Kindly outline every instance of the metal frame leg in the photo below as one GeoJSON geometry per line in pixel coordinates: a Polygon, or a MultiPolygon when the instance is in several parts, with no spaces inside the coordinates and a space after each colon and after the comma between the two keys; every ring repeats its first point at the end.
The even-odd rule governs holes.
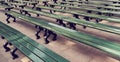
{"type": "Polygon", "coordinates": [[[2,46],[5,48],[5,52],[7,52],[11,50],[9,47],[6,46],[10,43],[8,42],[7,42],[2,46]]]}
{"type": "Polygon", "coordinates": [[[53,41],[57,40],[57,34],[56,33],[52,33],[53,37],[52,41],[53,39],[53,41]]]}
{"type": "Polygon", "coordinates": [[[11,53],[11,54],[13,57],[13,59],[15,59],[19,57],[17,54],[14,53],[19,49],[15,48],[11,53]]]}
{"type": "Polygon", "coordinates": [[[47,34],[48,30],[46,28],[43,36],[47,36],[48,32],[47,34]]]}
{"type": "Polygon", "coordinates": [[[45,39],[45,44],[48,44],[49,42],[48,38],[49,38],[51,34],[49,33],[45,36],[44,41],[45,39]]]}
{"type": "Polygon", "coordinates": [[[78,14],[73,14],[73,18],[74,17],[78,19],[80,19],[78,14]]]}
{"type": "Polygon", "coordinates": [[[10,16],[7,15],[7,20],[6,18],[7,23],[10,23],[9,18],[10,20],[10,16]]]}
{"type": "Polygon", "coordinates": [[[2,39],[5,39],[5,37],[1,36],[2,39]]]}
{"type": "Polygon", "coordinates": [[[34,35],[36,35],[36,39],[40,39],[39,33],[43,30],[43,29],[45,29],[39,26],[39,31],[36,31],[38,32],[34,35]]]}
{"type": "Polygon", "coordinates": [[[25,15],[31,16],[30,12],[29,14],[28,12],[29,11],[25,11],[25,15]]]}
{"type": "Polygon", "coordinates": [[[83,27],[85,30],[87,28],[84,24],[83,27]]]}
{"type": "Polygon", "coordinates": [[[11,17],[14,19],[13,22],[16,22],[16,18],[13,16],[11,17]]]}
{"type": "Polygon", "coordinates": [[[40,39],[39,33],[42,31],[40,30],[38,31],[37,31],[36,35],[35,33],[36,39],[40,39]]]}
{"type": "Polygon", "coordinates": [[[62,22],[64,21],[60,19],[57,19],[56,23],[57,22],[61,25],[65,27],[66,27],[65,23],[62,22]]]}
{"type": "Polygon", "coordinates": [[[53,14],[52,10],[50,10],[50,13],[53,14]]]}

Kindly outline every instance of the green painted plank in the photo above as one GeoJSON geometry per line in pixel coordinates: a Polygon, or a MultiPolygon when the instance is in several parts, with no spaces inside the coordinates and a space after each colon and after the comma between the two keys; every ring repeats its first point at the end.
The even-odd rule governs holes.
{"type": "Polygon", "coordinates": [[[13,40],[13,36],[12,38],[11,35],[7,33],[2,30],[1,29],[0,35],[4,37],[8,40],[13,40]],[[9,35],[10,35],[10,36],[9,37],[9,35]]]}
{"type": "MultiPolygon", "coordinates": [[[[15,39],[11,40],[13,41],[9,41],[9,39],[8,39],[7,38],[8,42],[10,42],[16,47],[24,54],[28,57],[35,62],[40,62],[38,61],[43,62],[44,62],[44,61],[31,52],[27,49],[19,44],[18,45],[18,41],[21,41],[19,40],[23,41],[21,38],[20,40],[18,39],[13,40],[15,39]]],[[[2,32],[2,35],[7,35],[5,37],[16,37],[16,35],[17,34],[13,34],[13,32],[8,31],[10,30],[4,29],[4,28],[0,26],[1,30],[0,28],[0,35],[2,32]],[[11,35],[12,33],[12,36],[11,35]],[[14,36],[14,35],[15,35],[15,36],[14,36]]],[[[0,25],[1,25],[1,24],[0,23],[0,25]]],[[[4,26],[5,26],[5,25],[4,24],[4,26]]],[[[9,27],[8,26],[8,28],[9,28],[9,27]]]]}
{"type": "MultiPolygon", "coordinates": [[[[25,47],[26,47],[38,56],[43,60],[46,62],[58,62],[52,58],[51,57],[47,55],[43,52],[38,49],[30,44],[30,43],[24,41],[20,41],[22,42],[18,42],[20,43],[25,47]]],[[[37,44],[36,46],[38,46],[37,44]]],[[[27,39],[27,41],[28,41],[28,40],[27,39]]]]}
{"type": "Polygon", "coordinates": [[[8,41],[11,41],[19,39],[21,37],[19,37],[8,31],[0,26],[1,29],[0,30],[1,31],[0,34],[5,37],[8,41]]]}
{"type": "Polygon", "coordinates": [[[26,48],[16,42],[12,42],[12,44],[16,47],[24,54],[34,62],[46,62],[41,59],[36,55],[26,48]]]}
{"type": "Polygon", "coordinates": [[[14,39],[20,39],[18,38],[25,36],[21,34],[23,33],[21,33],[7,25],[6,25],[1,22],[0,25],[1,28],[4,29],[4,32],[7,31],[5,32],[11,34],[12,37],[14,37],[14,39]],[[17,33],[12,33],[11,31],[15,31],[17,33]]]}
{"type": "Polygon", "coordinates": [[[34,46],[38,49],[45,53],[45,54],[49,56],[58,62],[62,62],[60,61],[65,62],[70,62],[68,61],[64,58],[50,50],[41,44],[38,43],[33,41],[33,40],[27,37],[23,40],[26,40],[26,42],[27,42],[34,46]],[[26,39],[26,38],[27,38],[28,39],[26,39]],[[37,45],[37,46],[36,47],[36,45],[37,45]]]}
{"type": "Polygon", "coordinates": [[[9,8],[10,6],[5,5],[1,4],[0,3],[0,8],[9,8]]]}
{"type": "MultiPolygon", "coordinates": [[[[19,39],[13,39],[13,38],[20,37],[16,35],[16,33],[13,34],[13,32],[9,31],[9,29],[6,29],[11,27],[7,27],[5,30],[5,27],[6,25],[4,25],[4,27],[2,27],[0,26],[1,29],[0,29],[0,35],[2,33],[2,35],[6,35],[5,37],[7,38],[7,37],[10,37],[10,38],[13,37],[12,40],[11,39],[9,40],[9,39],[7,39],[8,41],[9,42],[12,43],[14,46],[17,47],[21,52],[23,52],[26,56],[28,56],[29,58],[32,59],[34,62],[37,62],[40,61],[40,62],[45,62],[44,61],[36,56],[35,56],[35,54],[33,55],[34,54],[26,49],[25,49],[25,47],[22,46],[19,46],[19,44],[18,45],[19,41],[21,40],[21,41],[25,41],[19,38],[19,39]],[[35,60],[33,60],[34,58],[36,58],[35,60]],[[21,47],[23,48],[21,49],[21,47]],[[6,34],[7,34],[7,35],[6,34]],[[12,35],[11,34],[12,34],[12,35]],[[27,51],[27,52],[26,52],[27,51]],[[31,58],[32,57],[32,58],[31,58]]],[[[0,25],[1,25],[1,22],[0,22],[0,25]]],[[[2,24],[3,24],[3,23],[2,24]]]]}

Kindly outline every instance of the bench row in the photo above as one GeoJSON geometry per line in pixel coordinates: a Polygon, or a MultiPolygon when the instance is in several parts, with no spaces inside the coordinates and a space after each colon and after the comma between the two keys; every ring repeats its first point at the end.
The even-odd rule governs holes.
{"type": "Polygon", "coordinates": [[[30,23],[41,26],[42,27],[50,30],[60,35],[62,35],[71,39],[73,39],[81,43],[91,46],[107,53],[113,56],[114,57],[119,58],[119,48],[120,44],[105,40],[92,36],[87,34],[83,33],[73,30],[66,28],[63,27],[52,23],[48,22],[44,20],[33,17],[26,16],[16,12],[11,11],[6,13],[10,14],[15,17],[23,20],[30,23]]]}
{"type": "MultiPolygon", "coordinates": [[[[38,43],[25,35],[18,31],[12,28],[1,22],[0,23],[0,35],[4,37],[5,37],[5,38],[8,42],[6,43],[10,43],[14,46],[25,55],[33,61],[36,62],[69,62],[69,61],[55,53],[47,48],[41,44],[38,43]]],[[[12,54],[13,55],[13,59],[17,58],[17,55],[15,53],[16,49],[15,49],[12,54]]],[[[8,52],[7,48],[8,49],[7,45],[3,47],[6,47],[6,52],[7,50],[8,52]]]]}

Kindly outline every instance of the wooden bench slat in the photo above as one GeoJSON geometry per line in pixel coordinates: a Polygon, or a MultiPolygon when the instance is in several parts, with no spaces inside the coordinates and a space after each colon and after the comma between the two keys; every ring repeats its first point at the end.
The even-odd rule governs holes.
{"type": "Polygon", "coordinates": [[[66,62],[66,60],[58,55],[58,54],[52,52],[54,51],[52,51],[40,44],[33,42],[33,40],[28,38],[24,40],[28,40],[27,41],[25,41],[31,44],[43,52],[47,55],[49,56],[55,60],[59,62],[64,61],[62,62],[66,62]],[[36,47],[36,45],[37,45],[37,46],[36,47]]]}
{"type": "MultiPolygon", "coordinates": [[[[36,48],[36,47],[25,41],[20,41],[22,42],[18,42],[20,43],[24,46],[25,46],[34,53],[38,55],[36,56],[38,56],[46,62],[56,62],[54,59],[47,55],[43,52],[36,48]]],[[[38,46],[37,44],[36,46],[38,46]]]]}
{"type": "Polygon", "coordinates": [[[19,42],[13,42],[11,43],[15,45],[14,46],[18,48],[21,52],[31,59],[32,61],[37,62],[44,62],[44,61],[34,54],[29,50],[21,45],[19,44],[17,43],[19,42]]]}

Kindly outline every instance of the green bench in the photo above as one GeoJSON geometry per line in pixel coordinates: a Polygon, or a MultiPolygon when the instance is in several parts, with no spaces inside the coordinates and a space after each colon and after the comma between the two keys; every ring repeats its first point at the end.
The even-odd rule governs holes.
{"type": "Polygon", "coordinates": [[[102,6],[111,7],[116,7],[117,8],[118,7],[119,9],[120,5],[120,4],[107,3],[103,2],[95,1],[81,2],[79,4],[79,1],[74,2],[72,3],[67,1],[65,2],[60,2],[64,4],[69,4],[73,6],[77,4],[80,6],[82,2],[83,6],[84,4],[89,5],[95,5],[100,6],[98,5],[102,6]]]}
{"type": "MultiPolygon", "coordinates": [[[[53,10],[57,11],[62,12],[70,13],[74,15],[74,14],[78,16],[78,15],[83,16],[87,16],[88,17],[101,19],[113,22],[120,22],[118,20],[120,19],[118,18],[112,18],[111,20],[111,17],[103,16],[100,15],[99,17],[99,15],[91,14],[90,15],[85,13],[79,12],[68,11],[56,9],[45,7],[41,6],[37,6],[43,9],[53,10]]],[[[105,14],[113,14],[120,15],[120,14],[116,12],[104,11],[95,11],[98,12],[105,14]]],[[[63,5],[61,5],[65,7],[67,6],[63,5]]],[[[90,11],[92,10],[87,10],[90,11]]],[[[57,6],[58,6],[58,5],[57,4],[57,6]]]]}
{"type": "MultiPolygon", "coordinates": [[[[77,6],[80,7],[89,7],[87,8],[92,7],[94,7],[98,9],[108,10],[115,11],[120,11],[120,8],[119,7],[115,7],[107,6],[99,5],[95,4],[97,5],[93,4],[80,4],[72,3],[73,5],[77,7],[77,6]]],[[[63,3],[68,6],[68,4],[72,4],[68,2],[60,2],[63,3]]]]}
{"type": "Polygon", "coordinates": [[[67,6],[69,5],[65,6],[67,5],[54,4],[48,4],[51,5],[62,7],[66,7],[69,8],[79,9],[81,11],[86,11],[95,12],[99,13],[98,12],[102,14],[109,14],[120,15],[120,13],[115,11],[112,11],[100,10],[93,8],[80,7],[74,6],[67,6]]]}
{"type": "Polygon", "coordinates": [[[109,3],[113,4],[120,3],[120,1],[110,0],[100,0],[102,1],[98,0],[93,0],[91,1],[102,2],[109,3]]]}
{"type": "Polygon", "coordinates": [[[86,4],[88,2],[86,1],[78,1],[74,2],[76,1],[72,2],[67,1],[63,1],[58,3],[67,4],[73,5],[76,4],[86,4]]]}
{"type": "Polygon", "coordinates": [[[39,14],[43,16],[50,17],[51,18],[63,20],[63,21],[75,23],[79,25],[83,25],[88,27],[93,28],[104,31],[116,34],[120,35],[120,34],[119,31],[120,33],[120,28],[107,25],[99,23],[97,24],[98,23],[84,21],[79,19],[66,17],[61,15],[53,14],[51,14],[43,12],[37,11],[32,9],[24,8],[24,10],[32,13],[39,14]]]}
{"type": "MultiPolygon", "coordinates": [[[[12,28],[1,22],[0,23],[0,35],[6,38],[9,43],[13,43],[11,44],[13,45],[20,51],[30,59],[34,62],[69,62],[69,61],[55,53],[47,48],[41,44],[38,43],[25,35],[18,31],[12,28]]],[[[13,51],[12,55],[15,55],[15,51],[16,51],[15,49],[14,52],[13,51]]],[[[13,57],[14,60],[16,57],[13,57]]]]}
{"type": "Polygon", "coordinates": [[[120,3],[120,1],[115,1],[113,0],[114,1],[109,0],[111,1],[107,0],[103,0],[101,1],[97,0],[93,0],[93,1],[100,2],[110,3],[115,4],[120,3]]]}
{"type": "Polygon", "coordinates": [[[51,10],[59,12],[67,13],[75,15],[77,15],[77,17],[80,16],[88,17],[98,19],[100,19],[112,22],[120,23],[119,18],[111,17],[113,18],[111,18],[107,16],[99,15],[86,13],[80,12],[75,12],[67,10],[56,9],[54,8],[46,7],[42,6],[38,6],[39,8],[47,10],[51,10]]]}
{"type": "Polygon", "coordinates": [[[33,4],[38,4],[38,2],[32,1],[22,1],[22,3],[33,4]]]}
{"type": "Polygon", "coordinates": [[[18,7],[23,6],[27,6],[25,4],[15,3],[10,3],[10,6],[18,7]]]}
{"type": "MultiPolygon", "coordinates": [[[[119,22],[118,20],[119,20],[119,18],[113,18],[113,19],[109,17],[108,16],[110,16],[114,14],[114,15],[118,15],[119,17],[120,13],[117,12],[113,12],[113,11],[100,11],[100,10],[93,10],[93,9],[82,9],[88,11],[88,14],[83,12],[80,12],[80,11],[79,12],[77,11],[78,12],[70,11],[68,10],[66,11],[66,10],[61,10],[61,9],[60,10],[54,8],[54,9],[51,8],[48,8],[49,7],[37,6],[43,9],[48,9],[48,10],[55,10],[55,11],[59,11],[59,12],[66,12],[66,13],[71,13],[72,14],[80,15],[80,16],[87,16],[92,18],[104,19],[105,20],[109,21],[109,20],[113,22],[115,22],[118,21],[119,22]],[[94,12],[94,11],[97,12],[97,14],[91,14],[92,11],[94,12]],[[101,14],[109,15],[108,16],[105,16],[101,14]],[[97,15],[99,13],[100,15],[97,15]],[[91,12],[89,13],[89,12],[91,12]],[[101,16],[102,15],[102,16],[101,16]],[[109,18],[110,18],[110,19],[109,18]],[[111,19],[111,20],[110,20],[111,19]]],[[[73,6],[65,6],[65,5],[51,4],[56,6],[62,6],[62,7],[70,7],[70,8],[73,8],[73,6]]]]}
{"type": "Polygon", "coordinates": [[[48,13],[47,15],[47,13],[34,10],[26,8],[24,8],[24,10],[30,12],[38,14],[49,17],[57,19],[65,20],[63,21],[75,23],[79,25],[83,25],[88,27],[93,28],[104,31],[116,34],[120,35],[119,30],[120,32],[120,28],[107,25],[99,23],[98,24],[93,22],[90,22],[82,20],[80,22],[80,19],[72,18],[67,17],[59,15],[54,14],[50,14],[48,13]]]}
{"type": "MultiPolygon", "coordinates": [[[[28,4],[22,3],[17,3],[7,2],[5,2],[9,4],[9,6],[11,6],[19,8],[20,6],[20,8],[24,8],[26,6],[30,6],[28,4]]],[[[33,9],[38,3],[36,2],[29,2],[31,6],[32,4],[33,9]]]]}
{"type": "Polygon", "coordinates": [[[52,23],[46,21],[38,18],[26,16],[16,12],[11,12],[13,11],[9,12],[6,12],[14,16],[15,17],[23,20],[30,23],[41,26],[42,27],[50,30],[55,32],[56,33],[60,35],[62,35],[69,38],[77,41],[78,42],[88,45],[97,49],[101,51],[105,52],[111,56],[112,57],[118,59],[120,58],[120,48],[119,50],[120,44],[113,42],[102,39],[97,37],[91,36],[91,35],[80,32],[66,28],[52,23]]]}
{"type": "Polygon", "coordinates": [[[111,22],[113,22],[120,23],[119,18],[114,18],[116,17],[112,18],[114,17],[111,18],[106,16],[101,15],[89,14],[80,12],[76,12],[63,10],[55,9],[47,7],[39,6],[41,9],[52,10],[59,11],[57,12],[62,12],[69,13],[75,15],[73,14],[80,16],[88,17],[92,18],[105,20],[111,22]]]}
{"type": "Polygon", "coordinates": [[[109,6],[120,7],[120,5],[118,4],[113,4],[102,2],[103,3],[99,2],[93,1],[95,2],[90,2],[90,4],[95,4],[100,5],[109,6]]]}

